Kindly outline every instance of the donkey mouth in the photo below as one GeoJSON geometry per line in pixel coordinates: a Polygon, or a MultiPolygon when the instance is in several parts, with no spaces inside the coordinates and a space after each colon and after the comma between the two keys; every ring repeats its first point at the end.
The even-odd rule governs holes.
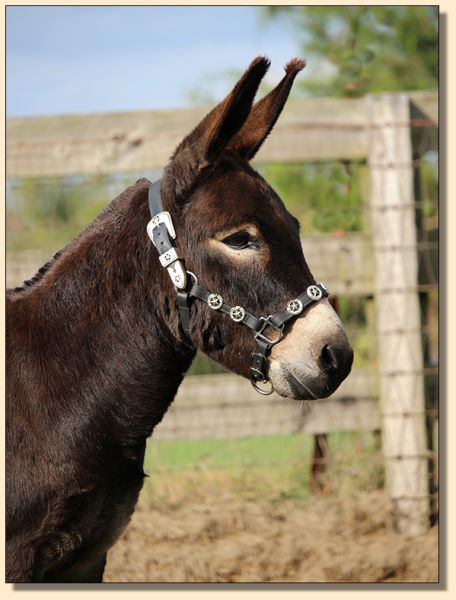
{"type": "Polygon", "coordinates": [[[280,380],[274,386],[276,390],[280,395],[294,399],[299,401],[303,400],[312,401],[328,397],[337,389],[345,377],[337,376],[329,378],[325,373],[315,376],[309,376],[286,364],[282,364],[280,368],[280,380]]]}
{"type": "Polygon", "coordinates": [[[284,377],[290,387],[291,393],[292,398],[298,400],[317,400],[318,398],[301,379],[299,379],[290,371],[286,372],[284,369],[284,377]]]}

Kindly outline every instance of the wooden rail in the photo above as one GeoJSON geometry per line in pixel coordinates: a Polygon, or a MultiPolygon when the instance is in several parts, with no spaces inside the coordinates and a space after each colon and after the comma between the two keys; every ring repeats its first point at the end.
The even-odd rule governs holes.
{"type": "Polygon", "coordinates": [[[375,372],[357,368],[330,398],[313,403],[298,402],[282,398],[277,395],[261,396],[255,392],[247,380],[232,374],[189,376],[185,378],[173,403],[162,421],[154,431],[154,440],[223,438],[304,432],[313,434],[345,431],[380,430],[380,410],[378,405],[375,372]]]}
{"type": "MultiPolygon", "coordinates": [[[[362,234],[353,234],[348,236],[334,238],[327,236],[312,236],[304,237],[302,241],[305,254],[308,263],[316,278],[323,281],[332,294],[343,295],[369,295],[373,293],[373,285],[372,253],[369,242],[362,234]]],[[[7,287],[13,287],[21,284],[24,280],[33,276],[36,272],[50,257],[49,253],[41,251],[21,251],[9,253],[7,261],[7,287]]]]}
{"type": "MultiPolygon", "coordinates": [[[[164,167],[177,144],[203,117],[208,108],[179,109],[99,114],[55,116],[32,118],[12,118],[7,120],[7,154],[6,169],[7,177],[50,176],[130,171],[145,171],[164,167]]],[[[371,126],[366,98],[356,99],[324,99],[289,102],[275,128],[274,134],[261,149],[257,157],[257,162],[279,161],[360,160],[367,158],[371,126]]],[[[437,123],[437,92],[416,92],[409,94],[414,108],[413,115],[417,115],[416,125],[432,122],[437,123]]]]}
{"type": "MultiPolygon", "coordinates": [[[[340,237],[334,237],[323,235],[306,236],[301,239],[306,259],[315,277],[324,282],[332,295],[344,296],[351,296],[356,295],[369,296],[374,293],[374,275],[372,245],[369,239],[362,234],[353,233],[340,237]]],[[[32,277],[42,265],[46,263],[51,257],[49,252],[32,250],[8,253],[6,267],[6,279],[7,287],[13,287],[32,277]]],[[[418,249],[418,255],[424,258],[418,262],[424,266],[420,271],[420,286],[424,289],[430,285],[436,285],[438,281],[438,240],[434,239],[418,249]],[[430,257],[429,250],[433,251],[430,257]]]]}
{"type": "MultiPolygon", "coordinates": [[[[303,431],[317,435],[340,431],[383,429],[388,485],[399,530],[411,534],[424,530],[427,525],[428,499],[426,463],[429,456],[424,444],[423,370],[418,312],[418,292],[434,289],[438,283],[438,234],[434,231],[426,243],[415,243],[413,172],[415,158],[437,148],[438,94],[433,91],[372,96],[355,100],[321,99],[288,104],[271,137],[258,153],[257,162],[323,161],[328,160],[367,161],[370,177],[369,202],[372,218],[372,239],[360,234],[340,237],[314,236],[302,239],[305,256],[316,278],[325,282],[332,294],[372,296],[382,301],[384,310],[377,313],[378,329],[371,337],[378,348],[379,366],[373,372],[356,368],[331,398],[310,404],[287,401],[276,396],[262,397],[255,393],[248,382],[232,375],[189,377],[183,383],[177,397],[156,432],[157,439],[177,439],[235,437],[303,431]],[[413,377],[417,386],[404,381],[413,377]],[[391,304],[391,293],[399,299],[391,304]]],[[[139,171],[144,174],[163,167],[177,144],[197,123],[207,109],[196,109],[16,119],[7,120],[7,178],[82,175],[113,172],[139,171]]],[[[30,277],[50,257],[45,254],[18,253],[9,255],[7,262],[7,286],[13,286],[30,277]]],[[[436,389],[436,376],[432,375],[425,383],[436,389]]]]}

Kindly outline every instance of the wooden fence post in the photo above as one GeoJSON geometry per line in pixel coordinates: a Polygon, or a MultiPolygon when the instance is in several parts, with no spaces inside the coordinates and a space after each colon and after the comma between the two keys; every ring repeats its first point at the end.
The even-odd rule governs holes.
{"type": "Polygon", "coordinates": [[[387,485],[393,505],[395,524],[399,532],[406,534],[421,534],[429,525],[429,500],[425,422],[425,412],[420,311],[418,292],[418,271],[412,151],[410,123],[410,101],[406,94],[384,94],[367,97],[370,120],[370,132],[368,162],[370,171],[370,207],[375,265],[375,286],[377,309],[377,324],[383,442],[387,485]]]}

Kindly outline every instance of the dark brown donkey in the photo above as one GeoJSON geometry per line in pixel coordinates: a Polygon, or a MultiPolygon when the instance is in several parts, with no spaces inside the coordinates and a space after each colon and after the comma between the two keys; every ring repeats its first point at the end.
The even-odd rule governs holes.
{"type": "MultiPolygon", "coordinates": [[[[7,292],[7,582],[101,582],[107,552],[128,523],[143,483],[143,462],[146,440],[167,410],[198,348],[235,373],[252,378],[256,386],[267,380],[280,395],[298,399],[322,398],[333,392],[350,371],[353,355],[340,321],[326,299],[324,287],[315,284],[301,250],[298,222],[288,213],[279,197],[248,164],[272,129],[284,105],[295,77],[305,64],[299,60],[291,60],[279,85],[252,108],[256,90],[270,63],[262,56],[254,60],[228,96],[181,142],[164,172],[160,185],[160,200],[174,223],[179,260],[191,274],[185,287],[174,286],[169,276],[167,258],[158,252],[145,231],[150,219],[148,200],[150,183],[143,178],[122,193],[87,228],[22,287],[7,292]],[[259,319],[273,314],[275,320],[259,319]],[[177,293],[183,310],[178,311],[177,293]]],[[[158,249],[163,240],[170,254],[169,222],[155,241],[158,249]]]]}

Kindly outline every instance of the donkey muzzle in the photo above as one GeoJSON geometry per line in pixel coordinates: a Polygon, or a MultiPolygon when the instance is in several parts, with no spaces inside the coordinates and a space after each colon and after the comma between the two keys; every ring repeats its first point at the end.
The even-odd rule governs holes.
{"type": "Polygon", "coordinates": [[[333,393],[350,372],[353,361],[353,351],[338,316],[328,302],[326,300],[310,307],[305,315],[296,321],[282,341],[273,348],[270,361],[269,377],[276,391],[280,395],[300,400],[310,400],[327,397],[333,393]]]}

